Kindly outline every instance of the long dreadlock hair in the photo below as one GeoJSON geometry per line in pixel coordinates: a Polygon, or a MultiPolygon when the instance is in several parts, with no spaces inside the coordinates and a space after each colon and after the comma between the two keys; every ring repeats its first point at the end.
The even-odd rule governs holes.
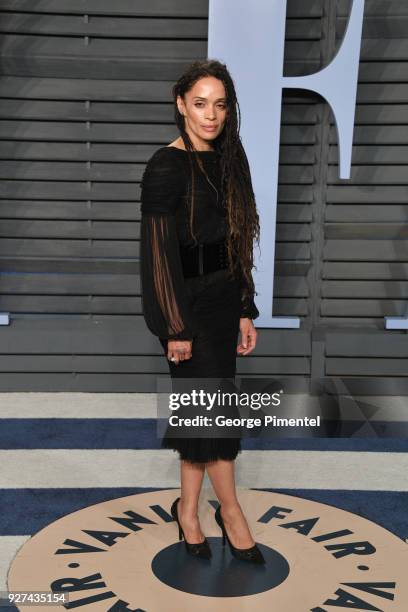
{"type": "Polygon", "coordinates": [[[256,294],[251,272],[254,266],[253,255],[254,239],[259,246],[260,229],[248,160],[239,135],[241,122],[240,110],[233,81],[226,65],[218,61],[209,59],[193,62],[184,72],[173,86],[175,121],[188,154],[191,172],[190,217],[190,229],[193,240],[197,242],[193,229],[194,207],[195,166],[199,169],[211,184],[200,158],[196,153],[192,143],[185,129],[185,119],[178,109],[177,97],[184,99],[184,95],[203,77],[212,76],[223,82],[226,94],[227,112],[223,130],[212,142],[214,148],[220,156],[222,189],[228,222],[228,227],[226,240],[228,253],[228,265],[230,273],[235,277],[235,273],[241,270],[248,292],[256,294]]]}

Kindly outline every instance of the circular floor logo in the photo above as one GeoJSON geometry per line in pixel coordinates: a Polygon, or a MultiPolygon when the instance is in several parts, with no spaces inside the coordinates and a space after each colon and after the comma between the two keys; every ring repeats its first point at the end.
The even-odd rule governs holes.
{"type": "MultiPolygon", "coordinates": [[[[327,505],[292,495],[238,488],[239,498],[254,537],[266,560],[266,565],[257,566],[236,560],[222,543],[220,530],[213,517],[218,503],[211,490],[204,489],[201,494],[199,510],[202,528],[208,539],[213,553],[211,560],[197,559],[186,554],[183,540],[178,542],[178,530],[170,514],[171,504],[180,491],[172,489],[129,496],[97,504],[65,516],[40,531],[27,541],[18,552],[9,570],[7,591],[65,592],[70,602],[64,604],[66,609],[101,611],[168,612],[208,612],[209,606],[220,612],[256,611],[274,610],[278,612],[328,612],[336,610],[406,611],[408,607],[408,582],[405,577],[408,564],[408,547],[406,543],[382,527],[358,515],[327,505]]],[[[18,609],[38,611],[38,605],[25,605],[18,609]]],[[[62,610],[63,606],[46,605],[48,610],[62,610]]]]}

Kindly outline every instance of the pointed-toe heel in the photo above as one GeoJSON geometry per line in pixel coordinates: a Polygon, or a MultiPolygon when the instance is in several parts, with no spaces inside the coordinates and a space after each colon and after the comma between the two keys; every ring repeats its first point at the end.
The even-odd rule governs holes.
{"type": "Polygon", "coordinates": [[[205,537],[203,542],[199,543],[189,543],[187,542],[182,528],[179,521],[177,508],[180,497],[178,497],[173,503],[171,507],[171,514],[173,518],[177,523],[179,531],[179,542],[184,538],[185,547],[187,552],[193,556],[201,558],[210,559],[212,555],[207,539],[205,537]]]}
{"type": "Polygon", "coordinates": [[[217,523],[220,527],[222,531],[222,543],[225,547],[225,541],[227,540],[231,553],[234,557],[240,560],[244,560],[252,563],[261,564],[265,564],[265,560],[260,550],[256,544],[254,546],[247,549],[240,549],[233,546],[229,538],[221,515],[220,506],[218,506],[215,512],[215,519],[217,523]]]}

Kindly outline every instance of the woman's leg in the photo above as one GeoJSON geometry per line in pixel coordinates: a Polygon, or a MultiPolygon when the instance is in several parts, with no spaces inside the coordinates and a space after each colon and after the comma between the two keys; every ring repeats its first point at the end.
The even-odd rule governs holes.
{"type": "Polygon", "coordinates": [[[204,536],[201,530],[198,517],[198,503],[203,479],[205,472],[205,463],[192,463],[180,459],[181,487],[180,501],[178,503],[178,512],[179,520],[188,543],[198,543],[204,541],[204,536]]]}
{"type": "Polygon", "coordinates": [[[221,515],[231,542],[236,548],[250,548],[255,544],[248,526],[247,522],[237,498],[235,483],[235,461],[222,460],[206,463],[206,468],[216,494],[221,505],[221,515]]]}

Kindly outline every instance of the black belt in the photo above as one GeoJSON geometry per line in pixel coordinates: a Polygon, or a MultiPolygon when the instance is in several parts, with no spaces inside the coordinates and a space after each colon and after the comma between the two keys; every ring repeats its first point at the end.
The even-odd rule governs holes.
{"type": "Polygon", "coordinates": [[[214,243],[206,244],[201,244],[191,247],[180,246],[180,252],[184,277],[194,277],[199,276],[222,269],[228,268],[227,246],[225,240],[214,243]]]}

